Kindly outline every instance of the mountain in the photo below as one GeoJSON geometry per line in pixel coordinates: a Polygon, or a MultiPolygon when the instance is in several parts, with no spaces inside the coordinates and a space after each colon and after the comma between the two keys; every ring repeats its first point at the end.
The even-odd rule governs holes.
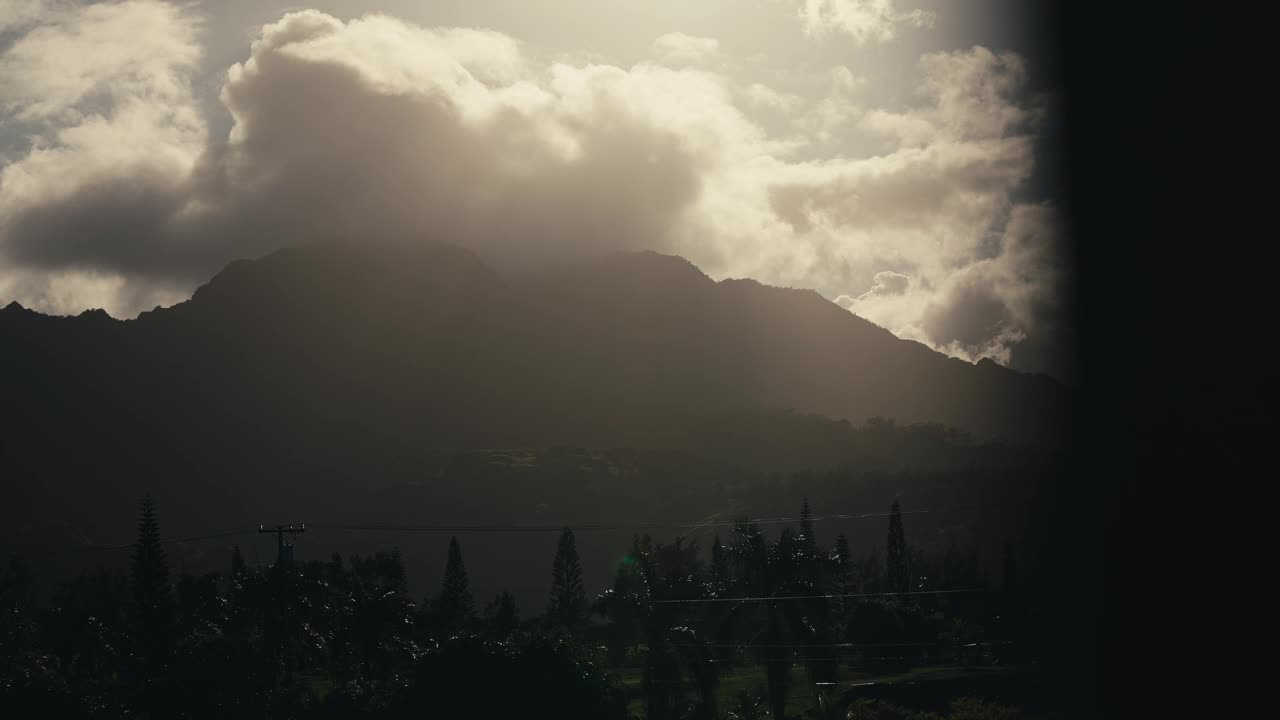
{"type": "MultiPolygon", "coordinates": [[[[260,259],[233,262],[185,302],[122,322],[94,310],[72,317],[48,317],[12,303],[0,311],[0,479],[7,501],[0,510],[0,547],[67,546],[68,569],[85,560],[86,546],[128,540],[136,502],[143,492],[154,492],[175,535],[249,524],[351,518],[462,518],[560,522],[589,486],[593,504],[574,512],[591,519],[648,511],[655,517],[731,511],[790,512],[794,493],[771,489],[735,474],[850,467],[892,478],[899,471],[975,475],[999,440],[999,458],[1062,447],[1070,394],[1050,378],[1020,374],[987,361],[972,365],[898,338],[809,291],[769,287],[750,280],[713,281],[684,259],[649,253],[613,255],[551,272],[497,273],[468,251],[447,245],[356,246],[333,244],[287,249],[260,259]],[[667,470],[635,475],[643,486],[611,504],[601,483],[616,471],[588,471],[570,452],[560,470],[510,477],[493,487],[475,470],[459,471],[456,457],[491,449],[560,447],[677,452],[667,470]]],[[[1001,470],[1014,486],[1044,475],[1045,463],[1001,459],[1002,467],[1035,467],[1030,471],[1001,470]]],[[[893,491],[889,485],[851,484],[844,507],[893,491]]]]}
{"type": "Polygon", "coordinates": [[[650,253],[614,255],[555,272],[500,275],[457,247],[323,245],[281,251],[260,260],[233,262],[184,303],[121,322],[94,310],[73,318],[44,317],[13,304],[0,312],[0,340],[5,347],[0,388],[18,400],[6,423],[34,415],[56,423],[105,411],[129,422],[227,423],[308,447],[325,435],[397,438],[416,446],[468,448],[576,443],[589,445],[642,444],[678,416],[743,408],[783,408],[857,422],[880,416],[904,423],[928,421],[1015,443],[1061,444],[1069,392],[1049,377],[1021,374],[985,360],[973,365],[903,340],[808,291],[774,288],[748,280],[713,281],[684,259],[650,253]],[[67,415],[47,417],[55,405],[67,415]],[[308,428],[306,439],[291,430],[308,428]]]}

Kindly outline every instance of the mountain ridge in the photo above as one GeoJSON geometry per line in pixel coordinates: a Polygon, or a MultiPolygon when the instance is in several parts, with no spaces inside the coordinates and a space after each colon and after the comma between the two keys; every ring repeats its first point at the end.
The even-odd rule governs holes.
{"type": "MultiPolygon", "coordinates": [[[[55,345],[90,342],[90,334],[113,372],[130,375],[129,367],[162,361],[186,367],[174,376],[161,366],[140,369],[177,387],[206,385],[217,403],[216,377],[238,389],[274,372],[283,373],[273,393],[290,386],[299,397],[308,395],[305,375],[322,387],[355,393],[360,386],[393,398],[412,395],[472,417],[471,425],[512,426],[512,439],[526,439],[515,416],[535,427],[541,409],[575,424],[574,408],[616,418],[621,429],[638,409],[689,411],[719,408],[779,407],[857,422],[871,416],[949,424],[983,437],[1058,445],[1069,390],[1051,377],[1022,373],[986,360],[973,364],[944,355],[846,311],[811,290],[768,286],[751,279],[713,280],[685,258],[648,251],[610,254],[552,271],[499,274],[467,249],[445,244],[369,246],[328,243],[283,249],[259,259],[232,261],[184,302],[118,321],[99,309],[74,316],[45,316],[11,302],[0,314],[0,333],[23,345],[32,358],[57,351],[55,345]]],[[[81,372],[63,358],[52,360],[73,375],[81,372]]],[[[274,409],[289,415],[282,396],[274,409]]],[[[408,403],[399,410],[418,416],[408,403]]],[[[365,402],[363,412],[380,412],[365,402]]]]}

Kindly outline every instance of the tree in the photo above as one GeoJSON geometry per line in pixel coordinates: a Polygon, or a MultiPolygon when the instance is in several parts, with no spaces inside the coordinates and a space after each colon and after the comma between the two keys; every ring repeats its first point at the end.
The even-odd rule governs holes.
{"type": "Polygon", "coordinates": [[[159,607],[169,596],[169,571],[167,565],[167,555],[159,539],[158,524],[151,495],[147,494],[142,501],[138,523],[138,536],[131,558],[131,573],[134,602],[139,609],[149,609],[159,607]]]}
{"type": "Polygon", "coordinates": [[[884,588],[884,568],[879,548],[873,544],[871,548],[863,554],[858,564],[856,578],[858,582],[857,593],[874,593],[881,592],[884,588]]]}
{"type": "Polygon", "coordinates": [[[817,550],[816,535],[813,522],[813,517],[808,497],[803,497],[800,516],[800,541],[802,545],[811,558],[816,558],[817,550]]]}
{"type": "Polygon", "coordinates": [[[717,533],[714,538],[711,550],[711,565],[710,570],[712,582],[717,592],[729,584],[730,577],[729,558],[717,533]]]}
{"type": "Polygon", "coordinates": [[[552,585],[546,613],[548,621],[554,624],[569,627],[576,626],[581,620],[587,608],[587,604],[580,561],[573,532],[567,527],[562,530],[553,564],[552,575],[552,585]]]}
{"type": "Polygon", "coordinates": [[[901,515],[901,509],[898,501],[894,500],[891,509],[887,542],[887,563],[886,574],[887,591],[894,593],[906,593],[909,589],[909,572],[906,540],[901,515]]]}
{"type": "MultiPolygon", "coordinates": [[[[851,593],[852,558],[848,538],[844,533],[840,533],[837,537],[832,558],[832,564],[834,568],[834,583],[832,590],[838,595],[846,595],[851,593]]],[[[848,598],[840,597],[836,599],[835,605],[839,614],[843,615],[849,605],[848,598]]]]}
{"type": "Polygon", "coordinates": [[[781,646],[781,615],[785,610],[770,602],[768,606],[765,640],[768,648],[765,652],[765,671],[769,705],[775,720],[784,720],[786,707],[790,688],[790,670],[791,660],[788,653],[781,646]]]}
{"type": "Polygon", "coordinates": [[[840,533],[837,537],[832,558],[836,572],[837,586],[841,595],[849,592],[849,580],[853,567],[852,555],[848,539],[846,534],[840,533]]]}
{"type": "Polygon", "coordinates": [[[392,590],[398,593],[408,593],[407,576],[403,559],[400,549],[397,545],[391,551],[387,568],[387,579],[392,590]]]}
{"type": "Polygon", "coordinates": [[[760,585],[762,570],[767,565],[768,549],[764,536],[758,524],[744,520],[736,521],[731,532],[730,556],[733,562],[733,570],[736,581],[745,587],[754,587],[760,585]]]}
{"type": "Polygon", "coordinates": [[[503,591],[486,606],[483,614],[486,622],[494,633],[501,638],[507,637],[519,627],[519,616],[514,596],[509,592],[503,591]]]}
{"type": "Polygon", "coordinates": [[[453,536],[450,541],[441,594],[436,604],[438,613],[445,626],[450,629],[459,629],[471,621],[475,616],[474,602],[469,586],[468,576],[466,572],[457,538],[453,536]]]}
{"type": "Polygon", "coordinates": [[[166,554],[159,537],[158,524],[152,498],[148,493],[141,502],[138,524],[138,537],[131,556],[131,579],[133,602],[133,619],[138,629],[144,657],[152,664],[163,664],[163,658],[170,646],[174,610],[166,554]]]}
{"type": "Polygon", "coordinates": [[[238,580],[242,579],[245,573],[245,569],[246,565],[245,560],[239,545],[235,545],[233,549],[231,564],[231,572],[233,580],[238,580]]]}

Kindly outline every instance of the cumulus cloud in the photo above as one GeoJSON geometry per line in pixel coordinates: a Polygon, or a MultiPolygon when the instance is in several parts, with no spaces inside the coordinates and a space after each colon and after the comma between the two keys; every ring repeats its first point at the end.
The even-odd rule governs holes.
{"type": "Polygon", "coordinates": [[[1049,266],[1059,240],[1052,208],[1012,204],[1011,194],[1031,173],[1036,110],[1020,96],[1026,75],[1018,58],[977,48],[921,58],[918,92],[901,107],[863,107],[858,98],[867,81],[846,68],[832,69],[820,98],[805,97],[682,60],[718,51],[712,40],[668,35],[654,44],[654,59],[629,66],[544,60],[507,35],[480,29],[425,28],[377,14],[347,22],[317,11],[292,12],[260,29],[244,60],[227,70],[219,97],[232,129],[212,137],[191,87],[200,52],[199,23],[187,8],[157,1],[134,1],[71,6],[34,24],[0,58],[4,130],[21,132],[30,144],[0,170],[0,294],[55,313],[100,306],[122,316],[182,298],[229,259],[334,236],[374,239],[428,238],[470,246],[499,265],[543,266],[614,250],[647,248],[684,255],[715,277],[752,277],[768,283],[812,288],[895,332],[969,359],[987,355],[1011,362],[1057,311],[1061,281],[1049,266]],[[57,61],[73,45],[82,59],[60,72],[57,61]],[[848,154],[858,142],[873,152],[848,154]]]}
{"type": "MultiPolygon", "coordinates": [[[[1061,338],[1069,329],[1062,302],[1068,269],[1062,254],[1061,220],[1049,205],[1014,205],[992,255],[966,264],[924,287],[897,273],[877,273],[874,286],[856,299],[843,295],[841,306],[895,328],[899,335],[924,342],[954,356],[973,361],[987,356],[1006,365],[1031,334],[1061,338]]],[[[1041,370],[1065,374],[1066,358],[1050,355],[1026,358],[1023,364],[1041,370]]],[[[1037,342],[1028,351],[1042,353],[1049,349],[1037,342]]],[[[1049,353],[1061,352],[1060,346],[1049,353]]]]}
{"type": "Polygon", "coordinates": [[[874,296],[881,296],[900,295],[906,292],[910,285],[910,278],[902,274],[890,271],[883,271],[875,274],[873,287],[859,298],[864,299],[874,296]]]}
{"type": "MultiPolygon", "coordinates": [[[[22,287],[35,304],[60,309],[78,304],[76,287],[84,286],[84,297],[107,301],[110,287],[123,291],[127,274],[139,267],[166,265],[176,250],[156,232],[166,221],[164,210],[183,201],[178,187],[191,172],[206,142],[205,124],[188,80],[201,56],[197,20],[179,8],[159,2],[125,2],[95,5],[50,2],[23,17],[30,27],[0,58],[0,105],[5,128],[26,129],[26,152],[0,169],[0,249],[6,262],[0,271],[0,287],[22,287]],[[13,266],[26,266],[44,277],[18,276],[13,266]]],[[[161,282],[149,294],[171,300],[179,294],[161,282]]],[[[119,309],[119,302],[102,303],[119,309]]]]}
{"type": "Polygon", "coordinates": [[[806,34],[819,36],[834,32],[843,33],[859,45],[879,44],[894,40],[901,27],[925,28],[933,26],[936,16],[932,13],[917,9],[906,11],[898,11],[894,0],[801,0],[799,14],[806,34]]]}
{"type": "Polygon", "coordinates": [[[665,34],[656,39],[653,44],[653,50],[657,59],[665,63],[674,65],[689,64],[696,64],[716,57],[719,53],[719,41],[713,38],[693,36],[679,32],[665,34]]]}
{"type": "Polygon", "coordinates": [[[974,140],[1002,137],[1023,130],[1026,124],[1039,119],[1044,111],[1038,104],[1019,99],[1019,91],[1027,80],[1026,67],[1021,57],[1013,53],[996,54],[985,48],[975,47],[967,51],[930,53],[921,58],[919,68],[924,79],[915,94],[926,102],[923,107],[899,112],[877,109],[866,114],[861,121],[863,128],[891,137],[904,146],[921,146],[941,139],[956,140],[974,140]]]}

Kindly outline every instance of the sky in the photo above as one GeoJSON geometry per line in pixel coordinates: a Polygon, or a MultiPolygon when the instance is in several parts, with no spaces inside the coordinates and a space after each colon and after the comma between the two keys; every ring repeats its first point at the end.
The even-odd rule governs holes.
{"type": "Polygon", "coordinates": [[[404,239],[446,242],[470,247],[499,269],[539,269],[608,252],[645,249],[685,256],[714,279],[747,277],[778,286],[808,288],[899,335],[969,361],[987,357],[1016,368],[1070,379],[1072,350],[1066,232],[1055,175],[1056,71],[1033,3],[1004,0],[406,0],[283,3],[266,0],[161,1],[0,0],[0,300],[62,315],[100,307],[119,318],[184,300],[229,261],[312,241],[404,239]]]}

